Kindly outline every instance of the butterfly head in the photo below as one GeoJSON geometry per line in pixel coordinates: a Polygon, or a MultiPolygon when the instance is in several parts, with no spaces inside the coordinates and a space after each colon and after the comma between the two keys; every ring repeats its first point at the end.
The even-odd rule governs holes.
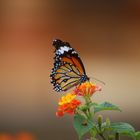
{"type": "Polygon", "coordinates": [[[81,83],[83,83],[90,80],[90,79],[87,75],[83,75],[82,77],[81,75],[81,83]]]}
{"type": "Polygon", "coordinates": [[[54,39],[52,44],[56,49],[60,49],[58,48],[65,46],[69,46],[71,45],[67,42],[64,42],[59,39],[54,39]]]}

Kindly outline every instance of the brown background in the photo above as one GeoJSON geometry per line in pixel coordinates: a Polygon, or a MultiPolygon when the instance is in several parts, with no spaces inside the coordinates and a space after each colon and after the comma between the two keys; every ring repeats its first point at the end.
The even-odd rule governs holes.
{"type": "Polygon", "coordinates": [[[94,96],[94,100],[97,102],[108,101],[119,105],[123,111],[122,113],[116,112],[105,112],[105,116],[109,117],[114,121],[123,121],[131,123],[135,128],[140,130],[140,108],[140,47],[140,4],[139,0],[86,0],[45,0],[0,0],[0,11],[0,133],[7,133],[14,134],[20,131],[26,131],[31,133],[36,136],[38,140],[62,140],[60,139],[67,140],[77,139],[77,135],[73,129],[72,122],[72,117],[67,116],[63,118],[57,118],[55,114],[58,98],[62,95],[53,91],[52,88],[49,77],[50,71],[53,65],[53,53],[54,49],[51,44],[54,38],[58,38],[70,42],[73,47],[78,51],[84,63],[88,75],[92,77],[96,77],[106,82],[106,85],[104,86],[102,91],[94,96]]]}

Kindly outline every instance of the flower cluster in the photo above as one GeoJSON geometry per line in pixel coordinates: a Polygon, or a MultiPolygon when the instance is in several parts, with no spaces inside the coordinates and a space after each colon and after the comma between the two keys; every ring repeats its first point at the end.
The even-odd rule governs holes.
{"type": "Polygon", "coordinates": [[[60,117],[64,115],[65,113],[70,114],[74,114],[76,110],[76,109],[81,103],[79,100],[75,99],[76,97],[77,96],[71,93],[69,93],[66,95],[61,97],[61,100],[60,98],[58,105],[59,103],[58,112],[57,110],[56,115],[60,117]]]}
{"type": "Polygon", "coordinates": [[[83,83],[77,87],[76,88],[74,91],[75,94],[81,96],[86,96],[87,95],[92,96],[94,92],[95,94],[96,91],[100,91],[101,89],[101,87],[94,84],[90,82],[87,82],[83,83]]]}
{"type": "Polygon", "coordinates": [[[59,106],[57,112],[56,111],[56,116],[59,116],[60,117],[67,113],[68,114],[75,114],[76,110],[76,108],[82,103],[79,100],[75,99],[77,96],[82,96],[84,97],[89,96],[89,97],[93,95],[94,92],[102,90],[101,89],[101,87],[94,84],[90,82],[87,82],[83,83],[75,88],[72,93],[68,93],[67,95],[62,96],[58,103],[59,106]]]}

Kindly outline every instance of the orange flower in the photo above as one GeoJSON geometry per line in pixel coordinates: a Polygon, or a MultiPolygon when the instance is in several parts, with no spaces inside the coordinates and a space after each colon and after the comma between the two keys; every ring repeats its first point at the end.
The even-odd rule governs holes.
{"type": "Polygon", "coordinates": [[[18,133],[17,133],[14,140],[36,140],[35,136],[33,134],[26,132],[20,132],[18,133]]]}
{"type": "Polygon", "coordinates": [[[15,140],[13,135],[4,133],[0,134],[0,140],[15,140]]]}
{"type": "Polygon", "coordinates": [[[101,87],[94,84],[90,82],[86,82],[84,83],[83,83],[77,87],[76,88],[74,91],[75,94],[81,96],[89,95],[92,96],[94,92],[99,91],[101,91],[101,87]]]}
{"type": "Polygon", "coordinates": [[[59,116],[60,117],[64,115],[65,113],[70,114],[74,114],[76,109],[81,103],[79,100],[75,99],[76,97],[77,96],[71,93],[69,93],[66,95],[61,97],[61,100],[60,98],[58,105],[59,103],[58,111],[56,112],[56,116],[59,116]]]}

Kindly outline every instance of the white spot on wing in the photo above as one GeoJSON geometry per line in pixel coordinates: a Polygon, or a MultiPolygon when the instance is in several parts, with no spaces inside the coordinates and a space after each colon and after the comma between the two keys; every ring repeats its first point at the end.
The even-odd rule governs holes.
{"type": "Polygon", "coordinates": [[[72,51],[72,54],[76,54],[77,52],[76,51],[72,51]]]}
{"type": "Polygon", "coordinates": [[[72,48],[65,46],[61,47],[60,48],[57,52],[59,54],[64,54],[65,50],[67,52],[72,49],[72,48]]]}

